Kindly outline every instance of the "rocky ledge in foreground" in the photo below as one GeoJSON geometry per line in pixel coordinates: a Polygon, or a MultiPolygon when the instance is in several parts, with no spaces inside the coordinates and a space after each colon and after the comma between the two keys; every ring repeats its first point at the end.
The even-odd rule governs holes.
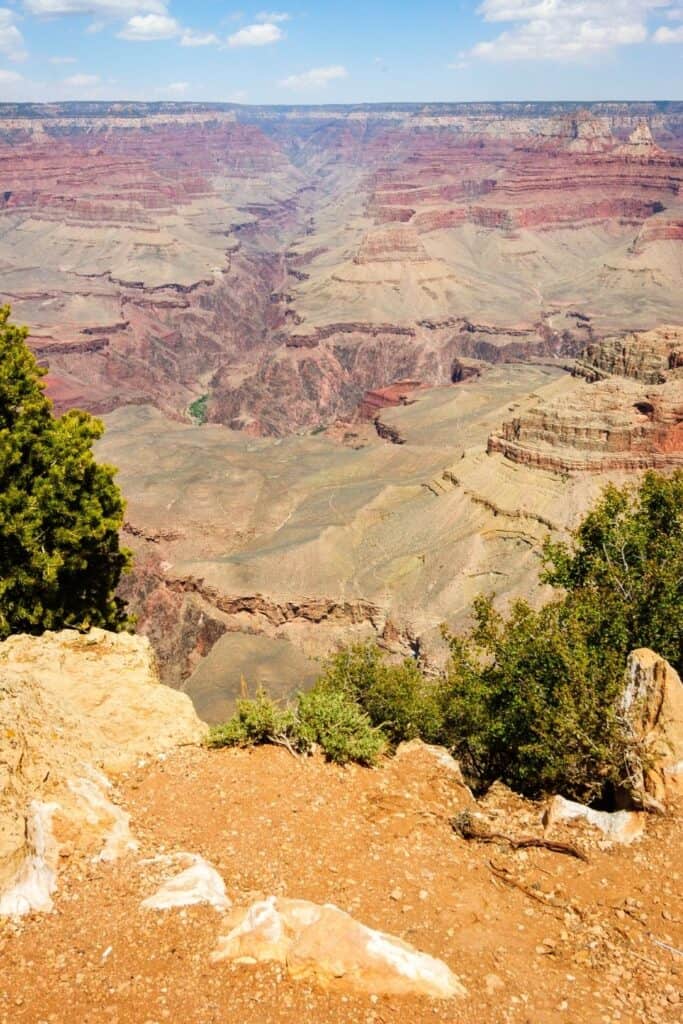
{"type": "Polygon", "coordinates": [[[153,652],[147,638],[95,629],[84,635],[68,630],[39,637],[13,636],[0,644],[0,915],[51,909],[60,860],[74,851],[108,862],[135,848],[127,814],[111,781],[148,755],[160,754],[182,744],[199,742],[206,731],[188,697],[159,683],[153,652]]]}
{"type": "Polygon", "coordinates": [[[15,638],[0,646],[1,830],[3,849],[32,802],[52,802],[49,822],[30,851],[13,847],[25,865],[51,870],[53,913],[0,917],[3,984],[0,993],[0,1024],[62,1023],[67,1005],[70,1020],[212,1024],[222,1020],[372,1024],[434,1021],[485,1024],[570,1021],[673,1024],[681,1018],[683,827],[679,784],[683,752],[683,691],[677,675],[651,651],[633,652],[628,668],[623,707],[635,732],[658,758],[659,773],[642,777],[644,791],[665,801],[666,814],[593,811],[557,797],[548,805],[523,800],[498,783],[476,802],[447,751],[417,742],[405,744],[377,770],[332,767],[318,757],[301,759],[280,748],[210,751],[199,745],[203,730],[183,696],[157,685],[145,641],[96,631],[15,638]],[[116,779],[109,788],[97,769],[116,779]]]}

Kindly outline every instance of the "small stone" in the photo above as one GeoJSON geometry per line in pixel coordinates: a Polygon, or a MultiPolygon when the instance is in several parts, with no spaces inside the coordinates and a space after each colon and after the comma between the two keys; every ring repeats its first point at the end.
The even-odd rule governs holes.
{"type": "Polygon", "coordinates": [[[485,976],[484,981],[487,994],[492,995],[497,991],[504,987],[504,983],[500,976],[494,973],[490,973],[485,976]]]}

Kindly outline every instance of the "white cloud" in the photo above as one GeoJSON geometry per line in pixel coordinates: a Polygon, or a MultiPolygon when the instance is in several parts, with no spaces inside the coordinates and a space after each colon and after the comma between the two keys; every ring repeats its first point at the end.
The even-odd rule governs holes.
{"type": "Polygon", "coordinates": [[[298,90],[315,89],[325,88],[330,81],[346,78],[348,74],[347,68],[340,65],[315,68],[303,73],[291,75],[280,81],[280,87],[298,90]]]}
{"type": "Polygon", "coordinates": [[[48,15],[67,14],[91,14],[107,17],[131,17],[135,14],[165,14],[168,7],[168,0],[24,0],[24,5],[29,14],[44,14],[48,15]]]}
{"type": "Polygon", "coordinates": [[[160,14],[167,13],[168,0],[24,0],[23,5],[30,14],[53,16],[75,14],[126,18],[145,13],[160,14]]]}
{"type": "Polygon", "coordinates": [[[263,23],[248,25],[228,37],[228,45],[233,48],[236,47],[253,47],[266,45],[274,43],[283,38],[282,30],[274,23],[267,22],[263,23]]]}
{"type": "Polygon", "coordinates": [[[579,60],[609,51],[619,46],[643,43],[648,37],[647,19],[650,13],[671,6],[670,0],[565,0],[483,0],[477,11],[489,23],[512,22],[515,26],[491,40],[478,43],[472,48],[471,55],[490,60],[579,60]]]}
{"type": "Polygon", "coordinates": [[[185,95],[190,87],[190,83],[188,82],[181,81],[170,83],[163,87],[156,89],[157,93],[174,97],[180,97],[185,95]]]}
{"type": "Polygon", "coordinates": [[[656,31],[653,37],[654,42],[660,44],[666,44],[683,43],[683,25],[674,29],[664,26],[656,31]]]}
{"type": "Polygon", "coordinates": [[[177,36],[183,31],[176,19],[167,15],[155,14],[132,16],[118,34],[119,38],[131,41],[149,41],[170,39],[177,36]]]}
{"type": "Polygon", "coordinates": [[[213,33],[204,33],[191,29],[184,29],[180,41],[182,46],[189,47],[198,47],[218,44],[220,41],[217,35],[213,33]]]}
{"type": "Polygon", "coordinates": [[[0,84],[7,83],[15,83],[23,80],[23,76],[17,72],[3,69],[0,69],[0,84]]]}
{"type": "Polygon", "coordinates": [[[54,65],[65,65],[77,63],[77,58],[69,56],[54,56],[49,58],[49,62],[54,65]]]}
{"type": "Polygon", "coordinates": [[[16,61],[24,60],[27,56],[24,41],[22,34],[15,23],[15,13],[7,8],[0,8],[0,52],[6,56],[11,60],[16,61]]]}
{"type": "Polygon", "coordinates": [[[261,11],[255,15],[255,21],[259,22],[274,23],[275,24],[289,21],[291,17],[289,13],[285,12],[279,12],[261,11]]]}
{"type": "Polygon", "coordinates": [[[96,85],[100,82],[100,78],[98,75],[88,74],[75,74],[64,79],[63,84],[71,88],[87,88],[96,85]]]}

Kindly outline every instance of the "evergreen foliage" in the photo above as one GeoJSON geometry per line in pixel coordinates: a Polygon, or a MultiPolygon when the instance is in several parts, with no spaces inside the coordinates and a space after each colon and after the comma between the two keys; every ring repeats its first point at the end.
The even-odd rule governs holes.
{"type": "Polygon", "coordinates": [[[358,643],[341,650],[328,659],[315,687],[327,691],[340,691],[360,705],[367,714],[373,725],[381,728],[391,745],[419,737],[428,742],[438,742],[441,734],[442,720],[438,692],[431,681],[425,677],[414,659],[406,659],[398,664],[388,663],[377,645],[358,643]]]}
{"type": "Polygon", "coordinates": [[[17,632],[39,633],[47,629],[102,627],[121,630],[127,622],[122,602],[115,597],[115,589],[128,562],[128,553],[119,548],[119,531],[123,521],[124,503],[114,480],[114,470],[95,461],[91,445],[102,435],[102,424],[88,414],[74,409],[55,419],[40,380],[44,373],[26,345],[27,330],[9,323],[10,308],[3,306],[0,310],[0,639],[17,632]]]}

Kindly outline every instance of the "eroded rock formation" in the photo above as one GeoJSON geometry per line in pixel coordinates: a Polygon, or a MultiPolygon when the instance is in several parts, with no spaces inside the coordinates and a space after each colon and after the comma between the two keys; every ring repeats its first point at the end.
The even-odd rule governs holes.
{"type": "Polygon", "coordinates": [[[683,464],[683,331],[676,327],[664,327],[655,330],[610,338],[588,345],[576,362],[575,373],[591,382],[572,394],[534,405],[519,416],[507,422],[489,437],[488,451],[501,453],[512,461],[561,472],[658,469],[674,468],[683,464]]]}

